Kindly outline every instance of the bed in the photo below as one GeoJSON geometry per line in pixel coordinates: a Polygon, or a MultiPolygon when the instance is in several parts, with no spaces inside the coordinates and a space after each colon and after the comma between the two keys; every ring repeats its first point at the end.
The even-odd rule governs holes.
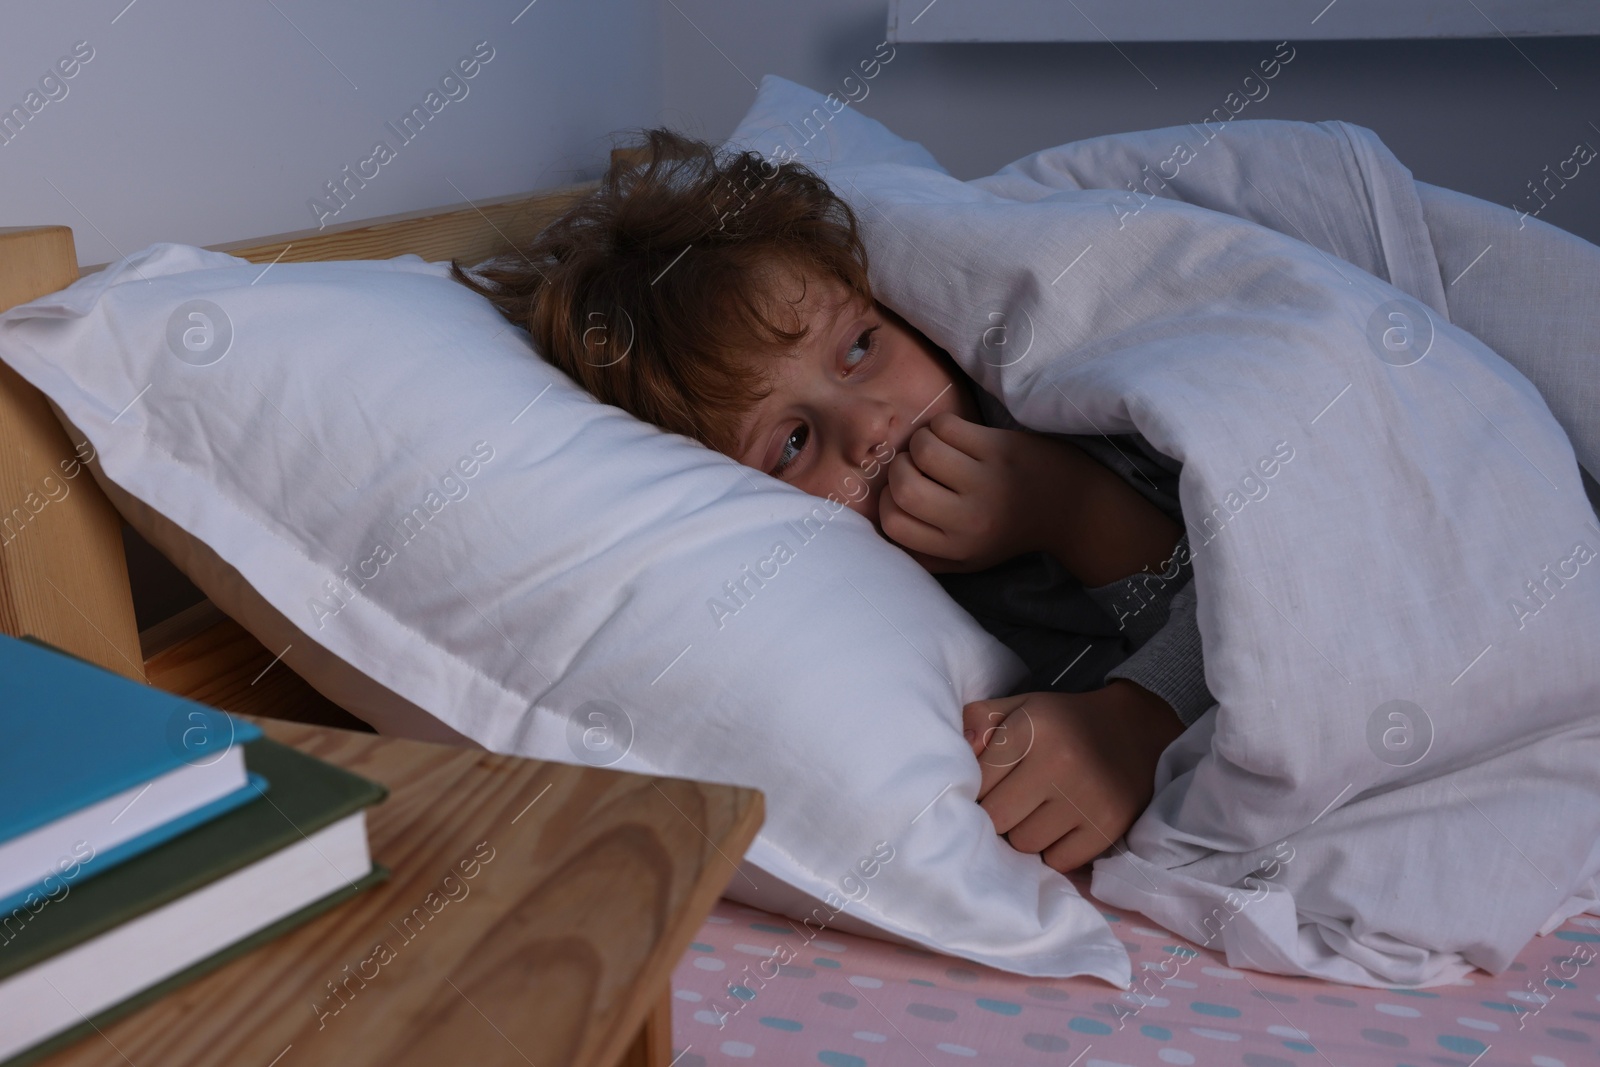
{"type": "MultiPolygon", "coordinates": [[[[1093,979],[1031,979],[867,937],[827,930],[766,982],[750,976],[754,965],[797,931],[785,918],[724,899],[673,974],[674,1062],[682,1067],[747,1061],[860,1067],[976,1059],[991,1064],[1243,1063],[1251,1067],[1322,1063],[1560,1065],[1594,1060],[1600,1036],[1600,988],[1589,969],[1600,938],[1600,920],[1580,915],[1528,945],[1511,969],[1493,978],[1482,972],[1432,991],[1374,990],[1242,971],[1132,912],[1100,908],[1134,960],[1136,988],[1125,994],[1093,979]]],[[[9,528],[0,562],[0,629],[31,634],[131,678],[233,711],[357,728],[367,726],[276,663],[279,656],[207,602],[139,631],[116,510],[87,479],[73,501],[5,517],[34,534],[16,539],[9,528]]],[[[578,186],[457,209],[417,212],[340,227],[233,243],[217,249],[258,263],[389,257],[405,253],[475,262],[513,246],[593,186],[578,186]]],[[[20,501],[71,445],[43,396],[0,365],[0,501],[20,501]]],[[[78,277],[72,231],[56,226],[0,231],[0,311],[67,285],[78,277]]],[[[1086,876],[1073,879],[1087,895],[1086,876]]]]}

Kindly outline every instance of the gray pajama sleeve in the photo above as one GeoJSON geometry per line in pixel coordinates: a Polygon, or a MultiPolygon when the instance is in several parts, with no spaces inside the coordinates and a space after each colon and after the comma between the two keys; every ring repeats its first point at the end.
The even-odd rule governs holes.
{"type": "Polygon", "coordinates": [[[1106,679],[1126,678],[1164,699],[1187,728],[1216,703],[1205,682],[1200,634],[1197,626],[1195,589],[1192,579],[1173,596],[1168,623],[1120,664],[1107,672],[1106,679]]]}
{"type": "Polygon", "coordinates": [[[1166,569],[1159,574],[1143,572],[1085,592],[1114,620],[1118,622],[1136,648],[1127,659],[1107,672],[1105,679],[1126,678],[1167,701],[1184,725],[1190,726],[1216,702],[1205,684],[1201,642],[1196,617],[1196,600],[1186,534],[1166,569]]]}

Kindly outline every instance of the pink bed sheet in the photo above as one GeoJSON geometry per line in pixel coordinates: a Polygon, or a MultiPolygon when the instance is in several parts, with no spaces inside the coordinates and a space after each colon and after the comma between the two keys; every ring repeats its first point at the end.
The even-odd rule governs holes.
{"type": "MultiPolygon", "coordinates": [[[[1366,989],[1228,968],[1220,956],[1159,928],[1142,916],[1098,905],[1132,955],[1136,986],[1127,994],[1095,979],[1034,980],[945,956],[827,930],[808,938],[789,920],[722,899],[673,973],[674,1067],[717,1067],[747,1063],[836,1067],[951,1067],[961,1064],[1100,1067],[1188,1064],[1257,1067],[1342,1067],[1349,1065],[1574,1067],[1600,1061],[1600,919],[1583,915],[1528,945],[1512,968],[1496,977],[1477,970],[1457,984],[1418,991],[1366,989]]],[[[1073,877],[1087,897],[1086,878],[1073,877]]]]}

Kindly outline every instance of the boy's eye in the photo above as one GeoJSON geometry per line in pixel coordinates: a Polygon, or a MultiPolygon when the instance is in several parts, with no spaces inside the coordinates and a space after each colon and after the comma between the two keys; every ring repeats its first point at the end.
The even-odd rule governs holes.
{"type": "Polygon", "coordinates": [[[781,475],[800,453],[809,435],[808,428],[802,423],[787,438],[781,450],[779,460],[770,473],[776,477],[781,475]]]}
{"type": "Polygon", "coordinates": [[[870,357],[875,347],[874,336],[879,327],[875,325],[860,334],[850,348],[846,357],[846,371],[853,371],[863,362],[870,357]],[[862,353],[859,357],[851,358],[858,350],[862,353]]]}
{"type": "MultiPolygon", "coordinates": [[[[854,372],[874,354],[876,348],[875,335],[881,324],[863,330],[851,345],[846,355],[846,374],[854,372]]],[[[778,478],[800,455],[809,437],[809,428],[802,423],[794,429],[785,441],[778,460],[770,474],[778,478]]]]}

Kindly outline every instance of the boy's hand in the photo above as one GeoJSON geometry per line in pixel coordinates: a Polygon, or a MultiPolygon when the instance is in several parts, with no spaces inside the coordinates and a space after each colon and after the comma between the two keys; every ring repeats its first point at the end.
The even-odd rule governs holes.
{"type": "Polygon", "coordinates": [[[904,548],[931,573],[980,571],[1043,545],[1038,525],[1041,493],[1059,494],[1070,490],[1051,477],[1038,435],[980,425],[943,411],[913,433],[905,451],[893,457],[879,503],[879,523],[884,534],[904,548]]]}
{"type": "Polygon", "coordinates": [[[1093,860],[1132,825],[1153,796],[1155,767],[1162,752],[1185,728],[1166,701],[1126,679],[1117,678],[1100,690],[1080,694],[1043,692],[970,703],[964,707],[964,724],[982,771],[978,799],[1000,833],[1020,852],[1041,853],[1046,865],[1064,874],[1093,860]]]}
{"type": "Polygon", "coordinates": [[[979,571],[1028,551],[1046,551],[1086,587],[1097,587],[1142,571],[1161,572],[1167,568],[1183,529],[1124,479],[1060,435],[982,426],[942,412],[912,434],[905,451],[891,459],[878,507],[878,528],[931,573],[979,571]]]}

